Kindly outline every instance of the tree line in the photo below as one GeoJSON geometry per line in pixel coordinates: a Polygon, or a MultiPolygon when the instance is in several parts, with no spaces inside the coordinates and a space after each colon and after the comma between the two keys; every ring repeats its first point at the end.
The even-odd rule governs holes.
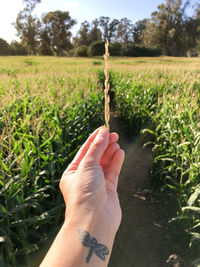
{"type": "Polygon", "coordinates": [[[86,21],[82,22],[78,31],[74,38],[71,31],[77,21],[71,17],[68,11],[54,11],[43,14],[40,18],[33,14],[35,8],[42,0],[24,0],[25,6],[18,14],[16,20],[13,24],[17,31],[20,42],[14,41],[9,44],[4,40],[0,38],[0,55],[24,55],[28,54],[37,55],[54,55],[61,56],[65,55],[86,56],[91,56],[102,55],[104,51],[104,43],[107,38],[111,44],[110,49],[111,55],[138,56],[155,56],[161,54],[172,56],[197,56],[200,52],[200,4],[196,4],[193,8],[193,16],[190,17],[186,16],[186,8],[190,5],[190,1],[186,0],[165,0],[165,3],[159,5],[156,11],[151,14],[151,18],[138,21],[133,24],[131,20],[126,18],[119,19],[113,19],[103,16],[90,22],[86,21]]]}

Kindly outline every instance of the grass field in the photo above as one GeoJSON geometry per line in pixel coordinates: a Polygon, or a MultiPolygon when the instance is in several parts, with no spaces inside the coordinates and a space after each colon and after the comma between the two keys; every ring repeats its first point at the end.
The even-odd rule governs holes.
{"type": "MultiPolygon", "coordinates": [[[[36,250],[48,236],[49,232],[62,222],[64,210],[62,198],[59,192],[58,185],[59,179],[64,169],[88,135],[95,127],[103,125],[103,70],[104,64],[101,58],[90,59],[74,58],[39,57],[0,57],[0,204],[0,236],[1,244],[0,257],[8,262],[13,266],[30,266],[29,254],[36,250]]],[[[111,90],[113,94],[117,113],[123,121],[129,135],[133,135],[141,132],[152,134],[151,143],[153,150],[152,182],[163,190],[171,190],[176,197],[178,204],[177,217],[171,220],[181,222],[185,229],[191,236],[190,247],[195,250],[200,248],[200,107],[200,58],[176,58],[162,57],[160,58],[111,58],[110,63],[111,90]]]]}

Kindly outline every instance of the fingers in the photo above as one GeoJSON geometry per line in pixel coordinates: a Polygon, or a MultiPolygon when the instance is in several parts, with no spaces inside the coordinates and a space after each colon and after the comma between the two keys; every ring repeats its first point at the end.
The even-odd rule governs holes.
{"type": "Polygon", "coordinates": [[[120,147],[118,143],[114,143],[110,144],[104,153],[101,159],[100,165],[101,163],[102,168],[107,168],[105,167],[109,166],[110,163],[116,151],[120,149],[120,147]]]}
{"type": "Polygon", "coordinates": [[[113,156],[112,160],[110,162],[109,166],[106,171],[106,173],[105,175],[107,180],[108,180],[117,188],[119,174],[120,174],[121,169],[125,156],[125,152],[121,149],[119,147],[119,150],[118,148],[113,156]]]}
{"type": "Polygon", "coordinates": [[[107,148],[109,144],[109,132],[107,128],[102,128],[98,133],[95,138],[93,142],[90,146],[86,154],[84,159],[84,163],[91,164],[99,164],[100,162],[100,160],[103,154],[107,148]]]}
{"type": "Polygon", "coordinates": [[[109,145],[113,143],[116,143],[117,142],[119,138],[118,134],[113,132],[114,133],[110,133],[109,136],[109,145]]]}
{"type": "Polygon", "coordinates": [[[114,155],[112,160],[110,164],[110,170],[115,174],[113,175],[119,176],[123,162],[125,157],[125,153],[124,150],[120,149],[114,154],[114,155]]]}
{"type": "Polygon", "coordinates": [[[98,133],[101,128],[101,127],[97,129],[89,136],[89,137],[86,141],[81,147],[77,153],[73,160],[67,168],[66,171],[69,171],[76,170],[81,161],[84,157],[88,150],[91,144],[94,140],[98,133]]]}
{"type": "MultiPolygon", "coordinates": [[[[98,133],[102,127],[99,128],[93,132],[83,145],[81,147],[77,153],[75,157],[68,167],[67,167],[66,171],[73,171],[77,169],[81,161],[85,156],[91,144],[94,140],[98,133]]],[[[117,133],[110,133],[109,136],[109,144],[116,143],[118,141],[119,137],[117,133]]]]}

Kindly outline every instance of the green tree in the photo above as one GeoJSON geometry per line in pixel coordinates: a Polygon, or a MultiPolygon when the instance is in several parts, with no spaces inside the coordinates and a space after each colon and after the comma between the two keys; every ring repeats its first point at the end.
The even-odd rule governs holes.
{"type": "Polygon", "coordinates": [[[119,22],[117,19],[114,19],[110,21],[110,18],[108,17],[101,16],[98,21],[100,26],[101,26],[104,43],[106,41],[106,37],[110,43],[112,39],[115,36],[119,22]]]}
{"type": "Polygon", "coordinates": [[[41,0],[23,0],[23,1],[26,5],[26,7],[28,10],[32,10],[33,11],[38,3],[41,3],[41,0]]]}
{"type": "Polygon", "coordinates": [[[132,24],[131,20],[130,20],[126,18],[122,18],[119,22],[118,24],[117,31],[115,39],[115,41],[122,43],[127,43],[132,41],[132,39],[131,34],[133,25],[132,24]]]}
{"type": "Polygon", "coordinates": [[[44,24],[47,26],[49,36],[51,37],[51,41],[52,47],[56,55],[61,56],[62,56],[65,50],[68,50],[72,48],[71,40],[70,39],[72,35],[71,31],[70,30],[76,23],[76,21],[72,19],[68,12],[66,10],[65,12],[57,10],[58,11],[50,12],[44,15],[42,19],[44,24]]]}
{"type": "Polygon", "coordinates": [[[10,55],[11,53],[11,49],[9,45],[6,40],[5,40],[1,38],[0,39],[0,55],[4,55],[2,56],[6,55],[10,55]]]}
{"type": "Polygon", "coordinates": [[[90,57],[97,56],[103,56],[105,52],[105,45],[104,41],[97,41],[93,43],[89,46],[88,50],[88,54],[90,57]]]}
{"type": "Polygon", "coordinates": [[[199,3],[196,8],[195,12],[195,16],[197,23],[197,29],[196,27],[197,35],[196,41],[197,43],[197,49],[200,56],[200,3],[199,3]]]}
{"type": "Polygon", "coordinates": [[[16,41],[12,41],[10,45],[10,46],[12,50],[12,54],[15,55],[27,55],[28,53],[27,49],[23,46],[24,45],[16,41]]]}
{"type": "Polygon", "coordinates": [[[189,5],[189,1],[177,0],[166,0],[166,3],[158,6],[158,10],[151,14],[151,19],[147,20],[146,29],[142,33],[142,38],[144,45],[149,46],[155,46],[161,49],[165,54],[174,56],[178,56],[185,55],[187,50],[186,43],[185,18],[185,11],[188,5],[189,5]]]}
{"type": "Polygon", "coordinates": [[[51,37],[49,36],[49,32],[47,28],[44,28],[40,33],[40,43],[39,48],[38,50],[40,55],[53,55],[53,51],[51,41],[51,37]]]}
{"type": "Polygon", "coordinates": [[[200,19],[200,4],[199,2],[196,6],[195,11],[195,17],[196,19],[200,19]]]}
{"type": "Polygon", "coordinates": [[[118,21],[120,20],[114,19],[109,23],[108,37],[107,35],[107,37],[109,42],[113,41],[115,38],[117,30],[117,28],[120,22],[118,21]]]}
{"type": "Polygon", "coordinates": [[[186,24],[186,33],[187,39],[188,55],[193,56],[198,56],[196,55],[200,54],[200,4],[198,4],[195,9],[194,16],[191,17],[187,19],[186,24]]]}
{"type": "Polygon", "coordinates": [[[37,51],[38,41],[41,25],[40,21],[37,17],[32,15],[32,13],[36,5],[42,1],[40,0],[24,0],[24,1],[26,5],[24,9],[18,13],[18,15],[14,24],[15,27],[17,31],[17,34],[20,38],[24,46],[26,46],[30,54],[36,54],[37,51]]]}
{"type": "Polygon", "coordinates": [[[112,42],[114,43],[110,43],[109,47],[109,51],[111,56],[121,56],[123,53],[121,44],[117,42],[112,42]]]}
{"type": "Polygon", "coordinates": [[[99,25],[100,25],[102,29],[102,33],[104,42],[105,42],[107,37],[108,37],[109,27],[109,23],[110,19],[109,17],[101,16],[99,19],[99,25]]]}
{"type": "Polygon", "coordinates": [[[147,23],[147,19],[142,19],[144,20],[140,20],[135,23],[132,29],[133,38],[134,44],[142,44],[142,38],[141,40],[142,34],[142,33],[146,28],[147,23]]]}
{"type": "Polygon", "coordinates": [[[90,43],[89,37],[90,31],[90,25],[88,21],[83,21],[85,22],[81,23],[80,29],[77,34],[76,37],[73,38],[74,45],[75,47],[82,46],[88,46],[90,43]]]}
{"type": "Polygon", "coordinates": [[[78,47],[75,49],[74,55],[77,57],[87,57],[88,55],[88,46],[83,45],[78,47]]]}
{"type": "Polygon", "coordinates": [[[96,19],[92,21],[92,23],[88,39],[89,39],[89,43],[91,44],[97,41],[101,41],[102,40],[102,36],[101,31],[99,27],[99,23],[98,19],[96,19]]]}

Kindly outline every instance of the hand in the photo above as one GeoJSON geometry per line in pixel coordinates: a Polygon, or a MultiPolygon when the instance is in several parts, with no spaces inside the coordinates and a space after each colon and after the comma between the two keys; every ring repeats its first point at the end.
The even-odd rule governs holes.
{"type": "Polygon", "coordinates": [[[117,191],[118,178],[124,158],[124,152],[117,143],[118,139],[118,135],[115,133],[109,133],[108,129],[104,127],[101,127],[94,132],[80,149],[72,162],[65,171],[60,182],[60,188],[65,201],[66,207],[65,221],[72,220],[77,223],[84,220],[90,218],[93,223],[100,223],[102,229],[106,227],[109,233],[111,231],[115,235],[116,231],[117,231],[121,221],[121,211],[117,191]]]}
{"type": "Polygon", "coordinates": [[[41,265],[43,267],[51,267],[58,266],[62,267],[87,266],[104,267],[108,266],[111,251],[115,236],[121,221],[121,211],[117,191],[118,178],[124,158],[124,152],[117,143],[118,137],[117,133],[110,133],[105,127],[96,130],[88,139],[80,149],[72,162],[65,171],[60,182],[60,187],[65,201],[66,207],[65,221],[41,265]],[[93,248],[89,248],[90,246],[84,244],[80,239],[80,232],[85,232],[96,242],[107,248],[104,259],[94,254],[93,248]]]}

